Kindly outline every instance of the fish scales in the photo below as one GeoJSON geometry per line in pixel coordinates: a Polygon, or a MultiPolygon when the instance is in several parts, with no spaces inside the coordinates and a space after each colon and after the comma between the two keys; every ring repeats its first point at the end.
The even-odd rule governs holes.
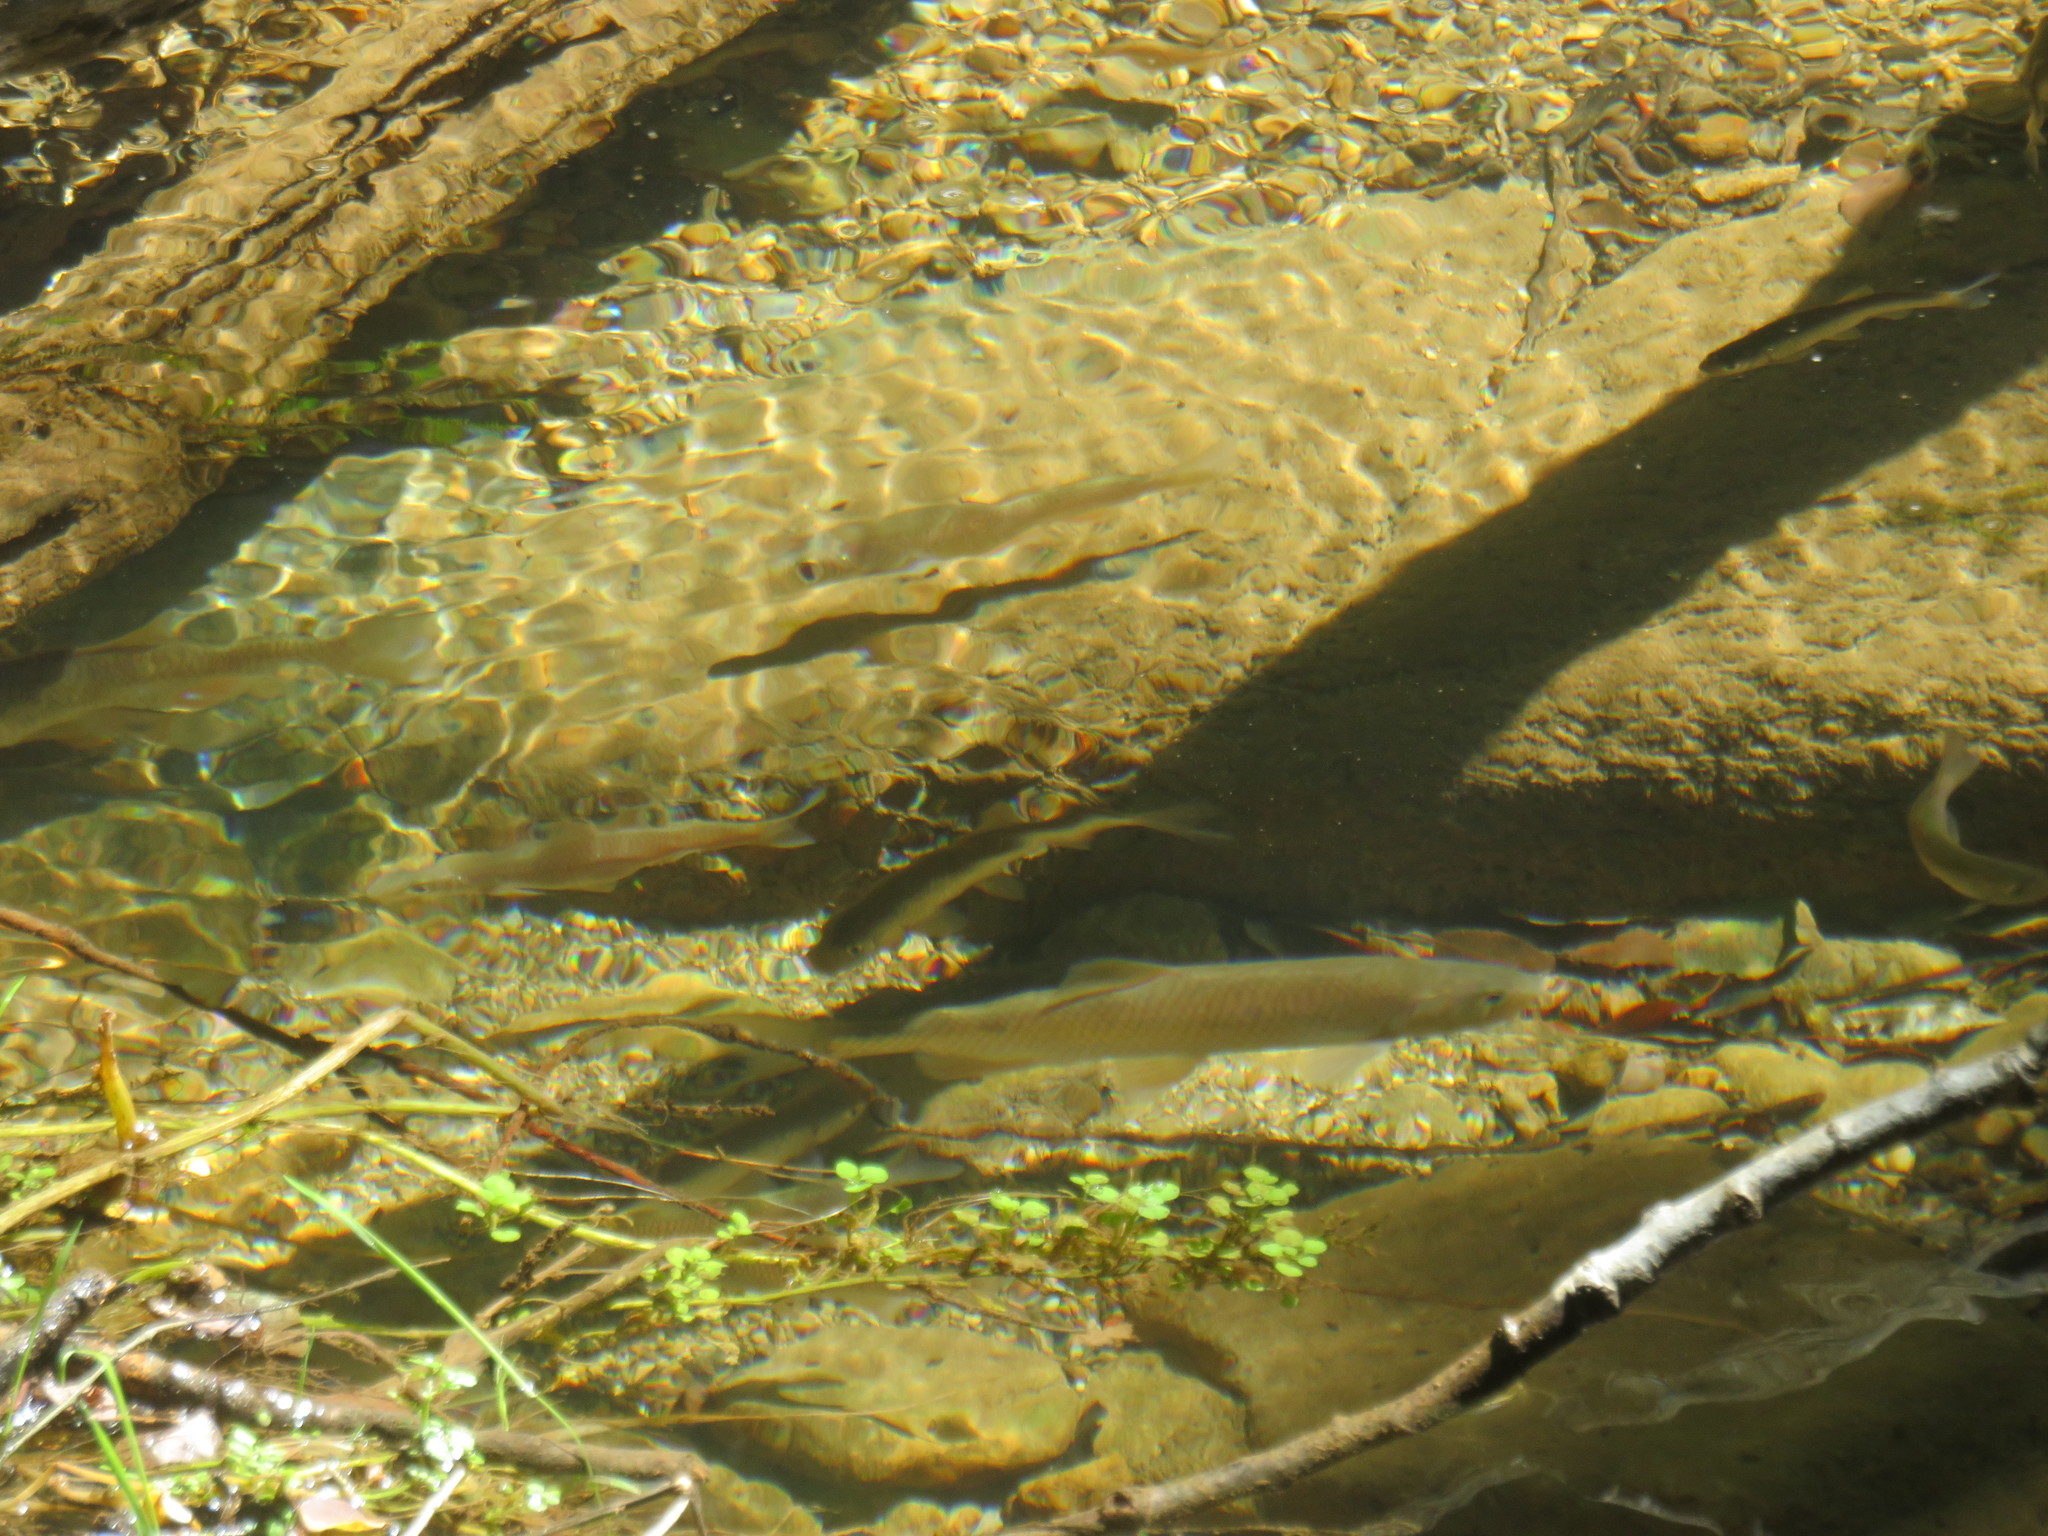
{"type": "Polygon", "coordinates": [[[894,1036],[837,1041],[835,1052],[854,1057],[912,1053],[930,1077],[966,1077],[1009,1068],[1131,1057],[1198,1058],[1222,1052],[1279,1049],[1452,1033],[1532,1011],[1542,1002],[1543,977],[1510,967],[1467,961],[1351,955],[1172,967],[1121,961],[1096,962],[1073,969],[1061,986],[921,1014],[894,1036]]]}

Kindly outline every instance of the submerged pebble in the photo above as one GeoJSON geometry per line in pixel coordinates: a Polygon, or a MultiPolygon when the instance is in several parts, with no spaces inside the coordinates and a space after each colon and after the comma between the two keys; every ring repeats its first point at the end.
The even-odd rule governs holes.
{"type": "Polygon", "coordinates": [[[1071,1443],[1085,1405],[1055,1360],[1023,1345],[943,1326],[889,1327],[837,1322],[721,1379],[713,1400],[729,1418],[723,1431],[793,1470],[861,1485],[945,1488],[1049,1461],[1071,1443]]]}

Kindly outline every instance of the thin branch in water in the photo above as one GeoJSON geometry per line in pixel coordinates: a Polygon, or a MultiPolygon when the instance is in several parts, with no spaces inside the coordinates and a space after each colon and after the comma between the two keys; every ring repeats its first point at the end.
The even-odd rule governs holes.
{"type": "Polygon", "coordinates": [[[565,1533],[630,1510],[671,1493],[683,1491],[686,1486],[694,1491],[695,1485],[688,1474],[679,1474],[665,1483],[615,1499],[536,1532],[531,1536],[561,1536],[565,1533]]]}
{"type": "Polygon", "coordinates": [[[901,1129],[901,1103],[866,1076],[843,1060],[795,1045],[773,1041],[724,1020],[698,1014],[670,1013],[634,1015],[606,1021],[613,1027],[659,1023],[694,1032],[729,1045],[794,1059],[843,1083],[868,1105],[877,1121],[886,1129],[901,1129]]]}
{"type": "Polygon", "coordinates": [[[2048,1061],[2048,1018],[2013,1048],[1937,1071],[1920,1084],[1844,1112],[1781,1145],[1768,1149],[1686,1196],[1650,1206],[1625,1237],[1584,1257],[1533,1304],[1502,1319],[1490,1335],[1405,1394],[1367,1409],[1336,1415],[1317,1428],[1209,1470],[1171,1481],[1122,1489],[1099,1506],[1039,1523],[1009,1528],[1008,1536],[1095,1536],[1157,1528],[1228,1501],[1289,1486],[1332,1464],[1397,1439],[1419,1435],[1491,1398],[1596,1324],[1613,1318],[1671,1268],[1718,1237],[1761,1221],[1771,1207],[1886,1148],[1999,1102],[2032,1098],[2048,1061]]]}
{"type": "MultiPolygon", "coordinates": [[[[658,1244],[644,1252],[633,1255],[564,1298],[548,1304],[486,1334],[489,1345],[501,1350],[546,1332],[583,1309],[622,1291],[666,1258],[666,1245],[658,1244]]],[[[462,1332],[448,1336],[440,1356],[446,1365],[473,1366],[485,1359],[484,1343],[462,1332]]]]}
{"type": "Polygon", "coordinates": [[[468,1467],[458,1464],[449,1470],[443,1480],[421,1505],[404,1529],[401,1536],[420,1536],[467,1475],[468,1467]]]}
{"type": "Polygon", "coordinates": [[[33,1318],[0,1338],[0,1378],[15,1384],[27,1373],[39,1368],[120,1288],[112,1278],[98,1270],[83,1270],[62,1281],[45,1297],[33,1318]]]}
{"type": "Polygon", "coordinates": [[[152,986],[187,1005],[220,1018],[244,1033],[311,1061],[327,1048],[324,1042],[295,1035],[230,1005],[209,1002],[181,984],[142,963],[109,952],[78,931],[16,908],[0,906],[0,926],[68,952],[75,958],[152,986]]]}
{"type": "MultiPolygon", "coordinates": [[[[204,1369],[148,1351],[129,1351],[114,1358],[115,1372],[137,1394],[154,1400],[201,1405],[236,1420],[275,1428],[314,1429],[344,1433],[361,1430],[404,1442],[415,1438],[421,1425],[417,1409],[393,1403],[340,1400],[306,1396],[204,1369]]],[[[681,1474],[702,1475],[694,1459],[679,1451],[565,1443],[547,1436],[520,1431],[471,1428],[477,1449],[488,1457],[543,1472],[567,1474],[604,1474],[635,1478],[673,1478],[681,1474]]]]}

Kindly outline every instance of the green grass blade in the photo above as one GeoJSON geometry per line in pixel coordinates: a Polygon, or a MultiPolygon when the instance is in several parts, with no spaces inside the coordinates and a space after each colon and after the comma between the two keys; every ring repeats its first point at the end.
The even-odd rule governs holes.
{"type": "Polygon", "coordinates": [[[543,1407],[566,1430],[572,1429],[568,1422],[462,1308],[409,1259],[353,1217],[336,1202],[287,1174],[283,1181],[325,1213],[342,1223],[356,1238],[396,1268],[465,1331],[522,1394],[543,1407]]]}
{"type": "MultiPolygon", "coordinates": [[[[144,1469],[139,1476],[125,1465],[111,1436],[81,1403],[79,1407],[80,1415],[98,1445],[108,1470],[115,1480],[125,1501],[135,1518],[140,1536],[161,1536],[155,1500],[144,1469]]],[[[131,1445],[135,1444],[134,1427],[124,1398],[119,1398],[122,1419],[131,1445]]],[[[137,1467],[143,1467],[140,1449],[136,1446],[137,1467]]]]}

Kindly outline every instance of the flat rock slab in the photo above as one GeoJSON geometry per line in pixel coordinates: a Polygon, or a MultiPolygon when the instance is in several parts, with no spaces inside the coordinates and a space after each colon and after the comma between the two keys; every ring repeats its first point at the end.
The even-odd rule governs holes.
{"type": "MultiPolygon", "coordinates": [[[[294,634],[392,609],[434,609],[443,679],[399,693],[337,674],[281,702],[241,701],[203,771],[237,794],[254,774],[277,796],[360,757],[402,832],[376,856],[404,860],[499,839],[503,794],[531,821],[580,816],[595,785],[621,807],[718,800],[741,769],[784,790],[1006,769],[1139,788],[1153,801],[1212,803],[1232,840],[1197,844],[1139,834],[1063,862],[1038,911],[1042,929],[1102,897],[1160,890],[1317,919],[1707,908],[1802,893],[1838,928],[1949,900],[1913,861],[1901,824],[1944,724],[1962,725],[2024,764],[2048,748],[2036,701],[2048,687],[2048,454],[2040,338],[2048,335],[2048,234],[2031,184],[1945,181],[1853,240],[1825,180],[1771,214],[1675,238],[1600,290],[1526,358],[1514,355],[1546,210],[1529,186],[1370,196],[1313,227],[1249,230],[1195,249],[1066,253],[986,294],[958,286],[860,313],[792,348],[785,371],[667,392],[659,377],[634,385],[675,419],[611,445],[601,480],[558,495],[513,443],[342,458],[159,632],[294,634]],[[1989,306],[1880,321],[1828,358],[1702,382],[1697,360],[1758,324],[1857,287],[1940,287],[2009,268],[1989,306]],[[810,560],[873,522],[1047,499],[1006,541],[824,581],[810,560]],[[342,691],[371,702],[350,731],[318,723],[342,691]],[[1142,488],[1097,499],[1104,476],[1142,488]]],[[[1958,806],[1976,844],[2017,855],[2048,847],[2048,802],[1993,764],[1958,806]]],[[[829,848],[770,861],[749,889],[780,915],[814,911],[844,891],[851,861],[829,848]]],[[[620,319],[635,358],[685,350],[699,329],[681,292],[636,294],[620,319]]],[[[636,916],[701,921],[731,889],[651,875],[633,898],[636,916]]],[[[176,750],[185,715],[122,720],[176,750]]],[[[625,343],[587,336],[595,378],[625,343]]]]}
{"type": "MultiPolygon", "coordinates": [[[[1857,1228],[1816,1201],[1806,1199],[1691,1259],[1623,1314],[1545,1363],[1493,1407],[1341,1464],[1267,1503],[1265,1515],[1290,1523],[1349,1526],[1442,1516],[1438,1534],[1658,1531],[1674,1515],[1705,1528],[1875,1536],[2031,1532],[2048,1489],[2048,1464],[2033,1426],[2048,1405],[2048,1336],[2013,1303],[1981,1299],[1989,1286],[1898,1237],[1857,1228]]],[[[1179,1350],[1245,1403],[1256,1443],[1267,1443],[1403,1392],[1484,1334],[1502,1312],[1529,1301],[1584,1252],[1625,1232],[1644,1205],[1712,1178],[1720,1165],[1704,1146],[1638,1139],[1536,1154],[1476,1159],[1341,1199],[1303,1219],[1333,1243],[1293,1310],[1262,1294],[1163,1291],[1138,1297],[1131,1314],[1143,1339],[1179,1350]]]]}
{"type": "Polygon", "coordinates": [[[1671,241],[1603,290],[1506,382],[1442,473],[1463,487],[1522,478],[1527,494],[1493,498],[1483,522],[1423,553],[1318,628],[1181,738],[1152,776],[1159,792],[1222,802],[1252,829],[1234,850],[1147,848],[1087,875],[1300,909],[1453,912],[1501,906],[1573,911],[1711,905],[1797,892],[1859,920],[1945,900],[1907,848],[1902,818],[1949,723],[1996,743],[2025,776],[1989,771],[1958,803],[1966,829],[1984,846],[2037,857],[2048,848],[2048,796],[2039,792],[2048,608],[2048,453],[2040,426],[2048,409],[2048,281],[2016,271],[1986,309],[1879,322],[1826,358],[1702,382],[1695,360],[1752,326],[1855,288],[1941,287],[2039,258],[2043,240],[2038,190],[1988,181],[1935,187],[1853,243],[1824,183],[1775,214],[1671,241]]]}

